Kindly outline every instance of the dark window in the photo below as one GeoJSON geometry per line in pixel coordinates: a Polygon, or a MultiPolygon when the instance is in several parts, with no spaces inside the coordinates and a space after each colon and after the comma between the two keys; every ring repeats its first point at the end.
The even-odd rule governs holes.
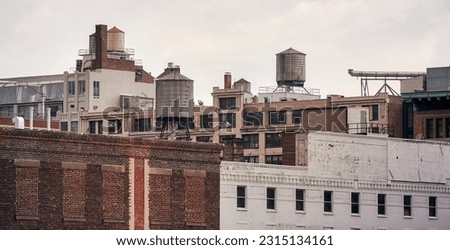
{"type": "Polygon", "coordinates": [[[275,200],[276,194],[276,188],[268,187],[266,191],[266,208],[268,209],[272,209],[272,210],[276,208],[275,200]]]}
{"type": "Polygon", "coordinates": [[[378,194],[378,215],[386,215],[386,194],[378,194]]]}
{"type": "Polygon", "coordinates": [[[450,118],[446,118],[446,136],[447,138],[450,137],[450,118]]]}
{"type": "Polygon", "coordinates": [[[244,149],[257,148],[259,147],[259,134],[249,134],[245,135],[242,135],[243,143],[243,147],[244,149]]]}
{"type": "Polygon", "coordinates": [[[244,186],[237,186],[237,207],[240,208],[246,208],[246,187],[244,186]]]}
{"type": "Polygon", "coordinates": [[[227,140],[235,139],[237,137],[234,135],[222,135],[224,136],[219,136],[219,143],[223,143],[227,140]]]}
{"type": "Polygon", "coordinates": [[[144,118],[140,119],[135,119],[134,122],[134,132],[146,132],[151,130],[151,119],[149,118],[144,118]]]}
{"type": "Polygon", "coordinates": [[[437,197],[429,197],[429,217],[437,217],[437,197]]]}
{"type": "Polygon", "coordinates": [[[208,142],[213,142],[212,136],[197,136],[196,139],[197,142],[206,142],[210,143],[208,142]]]}
{"type": "Polygon", "coordinates": [[[304,211],[304,196],[305,190],[301,189],[296,189],[296,211],[304,211]]]}
{"type": "Polygon", "coordinates": [[[99,98],[100,94],[100,82],[98,81],[94,81],[93,84],[93,97],[95,98],[99,98]]]}
{"type": "Polygon", "coordinates": [[[286,124],[286,111],[272,111],[270,112],[269,113],[269,124],[273,125],[280,124],[286,124]]]}
{"type": "Polygon", "coordinates": [[[379,119],[379,106],[377,105],[372,105],[372,120],[376,120],[375,121],[379,119]]]}
{"type": "Polygon", "coordinates": [[[404,195],[403,204],[404,202],[404,216],[412,216],[412,196],[408,195],[404,195]]]}
{"type": "Polygon", "coordinates": [[[244,159],[245,162],[252,163],[259,163],[259,157],[257,156],[245,156],[244,159]]]}
{"type": "Polygon", "coordinates": [[[68,132],[68,122],[61,122],[60,125],[60,131],[66,132],[67,130],[68,132]]]}
{"type": "Polygon", "coordinates": [[[84,79],[83,81],[78,81],[78,85],[79,89],[78,94],[81,95],[85,93],[86,91],[86,87],[84,79]]]}
{"type": "Polygon", "coordinates": [[[436,120],[436,137],[439,138],[443,138],[444,133],[443,128],[444,130],[443,118],[439,118],[437,119],[436,120]]]}
{"type": "Polygon", "coordinates": [[[302,110],[293,110],[292,115],[292,124],[301,124],[302,122],[302,110]]]}
{"type": "Polygon", "coordinates": [[[263,113],[261,112],[249,112],[245,113],[245,119],[244,117],[245,122],[245,126],[258,126],[263,124],[263,113]]]}
{"type": "Polygon", "coordinates": [[[69,81],[68,84],[68,95],[75,95],[75,82],[73,81],[69,81]]]}
{"type": "Polygon", "coordinates": [[[209,115],[201,115],[200,118],[201,121],[200,122],[201,128],[213,128],[213,115],[211,114],[209,115]]]}
{"type": "Polygon", "coordinates": [[[236,113],[228,113],[224,114],[220,114],[221,129],[222,128],[236,128],[236,113]]]}
{"type": "Polygon", "coordinates": [[[89,121],[89,133],[92,134],[96,134],[96,132],[97,122],[95,121],[89,121]]]}
{"type": "Polygon", "coordinates": [[[72,121],[71,124],[71,132],[74,133],[78,133],[78,121],[72,121]]]}
{"type": "Polygon", "coordinates": [[[282,155],[269,155],[271,156],[266,156],[266,161],[265,163],[269,164],[282,165],[282,155]]]}
{"type": "Polygon", "coordinates": [[[434,126],[433,119],[426,119],[426,138],[434,138],[434,126]]]}
{"type": "Polygon", "coordinates": [[[358,193],[352,192],[351,195],[351,213],[354,214],[359,214],[359,203],[360,193],[358,193]]]}
{"type": "Polygon", "coordinates": [[[225,110],[236,109],[236,99],[235,97],[232,97],[228,98],[219,98],[219,105],[220,109],[225,110]]]}
{"type": "Polygon", "coordinates": [[[120,120],[109,120],[108,123],[108,133],[111,134],[118,134],[122,133],[122,121],[120,120]]]}
{"type": "Polygon", "coordinates": [[[265,134],[265,142],[266,148],[271,148],[282,147],[282,134],[280,133],[269,133],[265,134]]]}
{"type": "Polygon", "coordinates": [[[328,212],[331,213],[332,211],[332,196],[333,192],[331,191],[324,191],[324,212],[328,212]]]}

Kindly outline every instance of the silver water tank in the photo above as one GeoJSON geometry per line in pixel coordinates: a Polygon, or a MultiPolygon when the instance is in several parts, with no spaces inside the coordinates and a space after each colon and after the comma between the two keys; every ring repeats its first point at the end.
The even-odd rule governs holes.
{"type": "Polygon", "coordinates": [[[298,86],[303,87],[304,83],[306,79],[306,71],[305,56],[307,55],[292,48],[286,50],[277,54],[276,55],[276,79],[278,86],[298,86]]]}

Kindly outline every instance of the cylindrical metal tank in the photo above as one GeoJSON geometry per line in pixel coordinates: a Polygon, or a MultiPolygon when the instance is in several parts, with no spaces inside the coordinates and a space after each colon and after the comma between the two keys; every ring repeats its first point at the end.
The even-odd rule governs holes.
{"type": "Polygon", "coordinates": [[[286,50],[277,54],[276,55],[276,79],[278,86],[299,86],[303,87],[303,85],[306,79],[306,71],[305,56],[307,55],[292,48],[286,50]]]}
{"type": "Polygon", "coordinates": [[[168,120],[179,120],[179,118],[193,118],[194,114],[193,87],[193,80],[181,74],[179,66],[174,66],[170,64],[161,75],[156,78],[156,113],[157,119],[168,120]]]}
{"type": "Polygon", "coordinates": [[[119,51],[121,52],[125,51],[125,33],[116,27],[114,25],[114,27],[107,31],[107,50],[110,51],[119,51]]]}

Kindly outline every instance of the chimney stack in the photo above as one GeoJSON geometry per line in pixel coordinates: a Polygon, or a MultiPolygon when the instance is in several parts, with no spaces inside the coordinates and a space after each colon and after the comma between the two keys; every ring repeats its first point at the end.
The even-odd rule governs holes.
{"type": "Polygon", "coordinates": [[[224,77],[224,89],[231,89],[231,73],[229,72],[225,72],[224,77]]]}

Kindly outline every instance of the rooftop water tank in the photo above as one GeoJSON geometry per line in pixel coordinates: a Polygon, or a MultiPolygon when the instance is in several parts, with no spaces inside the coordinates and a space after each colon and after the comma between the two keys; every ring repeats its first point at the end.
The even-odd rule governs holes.
{"type": "Polygon", "coordinates": [[[110,51],[118,51],[122,52],[125,51],[125,33],[116,27],[115,26],[107,31],[107,50],[110,51]]]}
{"type": "Polygon", "coordinates": [[[276,55],[276,80],[279,87],[284,86],[296,86],[303,87],[304,83],[306,79],[306,73],[305,56],[307,55],[292,48],[286,50],[277,54],[276,55]]]}

